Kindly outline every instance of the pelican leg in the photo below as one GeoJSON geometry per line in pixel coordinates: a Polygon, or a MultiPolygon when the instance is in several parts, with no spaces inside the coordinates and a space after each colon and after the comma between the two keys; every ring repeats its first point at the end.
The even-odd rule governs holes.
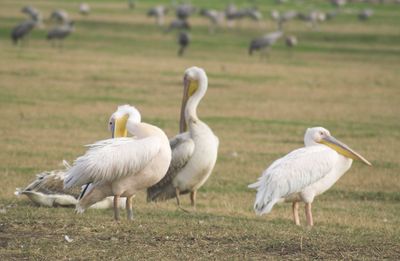
{"type": "Polygon", "coordinates": [[[297,226],[300,226],[299,211],[298,213],[299,206],[299,202],[295,201],[297,202],[293,202],[292,207],[294,221],[297,226]]]}
{"type": "Polygon", "coordinates": [[[119,195],[115,195],[114,198],[114,217],[116,221],[119,221],[120,220],[119,205],[119,201],[120,197],[119,195]]]}
{"type": "Polygon", "coordinates": [[[180,208],[180,193],[179,188],[176,188],[175,192],[176,194],[176,198],[178,207],[180,208]]]}
{"type": "Polygon", "coordinates": [[[196,198],[197,190],[195,190],[191,192],[190,193],[191,206],[192,206],[195,211],[196,207],[196,198]]]}
{"type": "Polygon", "coordinates": [[[127,219],[129,220],[133,220],[133,213],[132,204],[133,196],[131,196],[126,198],[126,203],[127,219]]]}
{"type": "Polygon", "coordinates": [[[311,209],[311,203],[306,203],[305,206],[306,218],[307,222],[307,226],[313,226],[313,219],[311,209]]]}
{"type": "Polygon", "coordinates": [[[180,206],[180,193],[179,188],[176,188],[176,196],[178,208],[184,211],[185,212],[190,212],[186,210],[180,206]]]}

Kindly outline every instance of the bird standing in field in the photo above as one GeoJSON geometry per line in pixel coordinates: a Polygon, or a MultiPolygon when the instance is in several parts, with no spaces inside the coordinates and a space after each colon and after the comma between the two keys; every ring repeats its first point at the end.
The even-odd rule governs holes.
{"type": "Polygon", "coordinates": [[[293,202],[292,208],[294,221],[296,225],[300,225],[300,221],[298,211],[299,202],[305,202],[305,207],[307,226],[313,226],[313,221],[311,209],[311,205],[315,197],[321,194],[333,186],[340,177],[350,169],[353,160],[359,160],[368,165],[372,165],[366,159],[343,143],[334,138],[329,131],[321,127],[307,128],[304,138],[305,147],[293,151],[272,163],[263,173],[256,183],[249,185],[249,188],[257,189],[256,199],[254,205],[255,212],[259,215],[266,214],[270,212],[275,204],[281,202],[293,202]]]}
{"type": "Polygon", "coordinates": [[[190,37],[188,33],[183,31],[179,33],[178,38],[178,43],[180,47],[179,48],[178,52],[178,56],[182,56],[183,55],[185,50],[188,46],[190,43],[190,37]]]}
{"type": "Polygon", "coordinates": [[[91,9],[89,5],[90,4],[85,3],[81,3],[79,7],[79,11],[81,15],[89,15],[91,9]]]}
{"type": "Polygon", "coordinates": [[[21,10],[21,12],[27,14],[31,20],[37,21],[36,22],[36,23],[38,27],[42,27],[43,25],[43,19],[41,14],[40,11],[32,6],[24,6],[21,10]]]}
{"type": "Polygon", "coordinates": [[[364,21],[368,20],[374,13],[375,12],[371,9],[364,9],[360,11],[358,15],[359,20],[364,21]]]}
{"type": "Polygon", "coordinates": [[[160,181],[165,175],[168,169],[171,159],[171,150],[168,139],[164,132],[156,126],[141,122],[141,116],[138,110],[130,106],[124,106],[119,109],[110,125],[113,135],[131,133],[135,138],[117,138],[99,141],[94,144],[90,145],[88,151],[82,156],[76,159],[72,167],[68,170],[67,177],[64,181],[64,188],[68,188],[90,184],[82,193],[76,208],[77,212],[81,213],[90,206],[108,196],[114,196],[114,214],[115,220],[119,220],[119,201],[120,197],[126,197],[126,202],[127,216],[129,220],[133,220],[132,199],[138,191],[146,189],[160,181]]]}
{"type": "Polygon", "coordinates": [[[251,54],[256,50],[260,50],[261,52],[261,58],[267,55],[268,50],[283,34],[283,32],[279,31],[271,33],[270,33],[258,38],[252,40],[249,47],[249,55],[253,55],[251,54]]]}
{"type": "Polygon", "coordinates": [[[11,33],[11,38],[13,42],[13,44],[17,45],[19,41],[20,42],[22,41],[27,37],[28,37],[31,32],[37,24],[37,21],[35,20],[27,20],[19,24],[14,28],[13,29],[11,33]]]}
{"type": "Polygon", "coordinates": [[[200,11],[200,15],[208,18],[210,22],[209,33],[214,33],[216,28],[221,24],[224,17],[224,13],[222,12],[218,12],[217,10],[209,9],[201,9],[200,11]]]}
{"type": "Polygon", "coordinates": [[[180,133],[170,140],[170,144],[172,151],[172,159],[167,173],[162,180],[147,190],[147,201],[160,201],[172,198],[176,198],[178,206],[180,208],[180,195],[190,193],[191,204],[194,209],[196,205],[196,195],[197,191],[207,180],[211,174],[217,159],[219,140],[208,126],[197,117],[197,108],[199,103],[206,93],[208,85],[207,75],[203,69],[196,67],[191,67],[186,70],[184,74],[184,84],[180,123],[180,133]]]}
{"type": "Polygon", "coordinates": [[[168,13],[168,9],[166,6],[160,5],[158,5],[148,10],[147,15],[147,16],[151,17],[155,17],[156,18],[156,22],[158,26],[162,26],[164,23],[164,18],[167,13],[168,13]]]}
{"type": "Polygon", "coordinates": [[[58,24],[65,24],[70,21],[69,16],[69,15],[65,10],[59,9],[55,9],[51,14],[49,19],[54,22],[58,24]]]}
{"type": "Polygon", "coordinates": [[[64,39],[74,31],[74,23],[73,21],[69,21],[61,25],[59,25],[55,27],[48,32],[47,37],[48,40],[52,41],[53,46],[54,45],[56,40],[58,40],[61,48],[63,46],[62,44],[64,39]]]}
{"type": "MultiPolygon", "coordinates": [[[[72,207],[77,205],[82,189],[83,188],[75,187],[68,189],[64,189],[64,181],[67,173],[71,166],[65,161],[63,161],[64,169],[50,171],[46,171],[36,175],[37,177],[34,181],[24,188],[17,188],[15,193],[17,196],[22,195],[26,195],[31,201],[40,206],[53,207],[72,207]]],[[[116,119],[120,115],[120,111],[128,109],[127,105],[123,106],[119,106],[117,111],[114,112],[107,123],[109,130],[115,138],[120,137],[126,137],[128,132],[121,132],[113,133],[112,127],[116,119]]],[[[105,199],[91,206],[91,208],[109,208],[113,206],[113,200],[110,196],[105,199]]],[[[120,207],[125,207],[125,202],[120,199],[120,207]]]]}

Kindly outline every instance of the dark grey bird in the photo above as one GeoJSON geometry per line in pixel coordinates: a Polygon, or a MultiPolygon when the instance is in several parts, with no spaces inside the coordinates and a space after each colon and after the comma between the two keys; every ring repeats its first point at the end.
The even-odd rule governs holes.
{"type": "Polygon", "coordinates": [[[364,21],[368,20],[373,14],[374,13],[372,9],[365,9],[361,11],[360,12],[358,15],[359,20],[364,21]]]}
{"type": "Polygon", "coordinates": [[[52,29],[48,32],[47,37],[48,40],[52,41],[52,42],[54,46],[55,40],[60,40],[60,47],[62,47],[62,41],[69,35],[74,31],[74,22],[72,21],[70,21],[62,25],[57,26],[52,29]]]}
{"type": "Polygon", "coordinates": [[[17,25],[11,32],[11,38],[14,44],[16,45],[25,38],[28,37],[31,32],[37,24],[37,21],[33,20],[27,20],[17,25]]]}
{"type": "Polygon", "coordinates": [[[274,10],[271,12],[271,16],[277,23],[278,30],[282,30],[283,29],[283,25],[289,21],[297,17],[298,15],[298,13],[297,12],[292,10],[287,12],[281,13],[278,11],[274,10]]]}
{"type": "Polygon", "coordinates": [[[169,11],[167,7],[162,5],[158,5],[148,10],[147,15],[147,16],[151,17],[155,17],[157,25],[162,26],[164,23],[164,18],[165,16],[168,12],[169,11]]]}
{"type": "Polygon", "coordinates": [[[248,8],[244,10],[247,16],[253,20],[258,22],[262,20],[262,13],[255,7],[251,8],[248,8]]]}
{"type": "Polygon", "coordinates": [[[64,24],[69,21],[69,17],[68,13],[65,10],[57,9],[53,11],[50,16],[50,20],[60,24],[64,24]]]}
{"type": "Polygon", "coordinates": [[[229,27],[233,27],[235,22],[236,21],[240,20],[245,17],[247,16],[247,10],[245,9],[239,9],[233,4],[231,3],[226,7],[225,12],[225,17],[227,21],[229,27]]]}
{"type": "Polygon", "coordinates": [[[28,15],[31,19],[32,20],[37,21],[39,24],[42,20],[42,17],[40,11],[35,8],[31,6],[25,6],[21,9],[21,13],[22,12],[28,15]]]}
{"type": "Polygon", "coordinates": [[[262,51],[261,52],[261,57],[262,57],[267,54],[268,48],[274,44],[283,34],[283,32],[279,31],[275,31],[277,32],[270,33],[258,38],[252,40],[249,47],[249,55],[253,55],[251,54],[256,50],[262,51]]]}
{"type": "Polygon", "coordinates": [[[197,9],[193,6],[191,4],[185,3],[183,4],[181,4],[176,7],[176,17],[181,20],[187,20],[189,16],[190,16],[195,13],[197,9]]]}
{"type": "Polygon", "coordinates": [[[318,29],[319,23],[326,21],[327,17],[327,15],[323,12],[314,10],[307,13],[300,13],[298,14],[298,18],[308,23],[310,27],[314,29],[318,29]]]}
{"type": "Polygon", "coordinates": [[[179,33],[178,38],[178,43],[180,47],[179,48],[178,52],[178,56],[182,56],[184,53],[184,52],[190,43],[190,35],[186,32],[183,31],[179,33]]]}
{"type": "Polygon", "coordinates": [[[169,26],[166,30],[165,32],[169,32],[176,29],[179,30],[190,30],[190,26],[187,20],[176,19],[172,21],[169,26]]]}
{"type": "Polygon", "coordinates": [[[210,22],[209,32],[212,33],[214,33],[216,27],[220,25],[223,19],[224,13],[218,11],[213,9],[201,9],[200,11],[200,15],[208,18],[210,22]]]}

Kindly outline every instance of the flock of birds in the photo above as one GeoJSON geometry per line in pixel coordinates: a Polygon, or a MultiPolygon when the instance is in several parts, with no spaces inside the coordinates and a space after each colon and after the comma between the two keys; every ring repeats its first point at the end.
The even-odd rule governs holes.
{"type": "MultiPolygon", "coordinates": [[[[147,16],[154,17],[157,25],[162,28],[167,33],[177,29],[178,33],[177,42],[179,46],[178,55],[182,56],[192,40],[189,32],[191,28],[191,24],[188,19],[197,13],[210,21],[209,31],[211,35],[226,22],[227,27],[233,27],[240,21],[247,18],[260,24],[261,25],[263,21],[263,15],[256,6],[240,8],[231,3],[224,10],[208,9],[200,9],[188,3],[179,4],[175,3],[171,6],[163,5],[157,5],[148,10],[147,16]],[[169,13],[172,8],[175,13],[176,18],[171,21],[169,25],[165,25],[165,18],[169,13]]],[[[295,47],[298,43],[298,38],[294,35],[285,35],[284,30],[284,26],[290,21],[297,19],[307,22],[313,29],[318,29],[320,23],[332,19],[342,12],[346,12],[342,7],[347,4],[347,0],[329,0],[335,8],[328,12],[324,12],[316,10],[312,10],[308,12],[303,12],[292,10],[281,12],[274,10],[271,11],[271,18],[276,22],[277,30],[263,35],[250,41],[249,50],[250,55],[255,51],[261,51],[261,57],[265,56],[272,45],[285,36],[285,42],[288,47],[295,47]]],[[[28,15],[29,19],[20,23],[12,30],[11,35],[12,41],[16,44],[29,36],[30,32],[36,27],[43,27],[43,20],[40,12],[32,6],[27,6],[22,9],[22,12],[28,15]]],[[[68,14],[65,10],[57,9],[50,16],[49,21],[56,24],[47,34],[47,39],[52,40],[60,40],[60,46],[62,46],[62,40],[74,31],[74,22],[70,20],[68,14]]],[[[360,20],[367,20],[374,14],[373,10],[368,8],[360,10],[357,15],[360,20]]],[[[87,3],[81,3],[79,10],[82,15],[88,15],[91,9],[87,3]]],[[[137,6],[137,2],[133,0],[128,1],[129,8],[133,9],[137,6]]],[[[287,1],[281,0],[276,2],[281,4],[287,1]]]]}
{"type": "MultiPolygon", "coordinates": [[[[166,134],[158,127],[142,121],[140,112],[135,107],[127,105],[119,106],[111,116],[108,124],[112,139],[100,140],[89,146],[87,152],[75,160],[72,166],[64,163],[66,169],[41,173],[34,182],[23,189],[17,189],[16,195],[26,195],[37,204],[47,206],[75,206],[78,213],[83,213],[88,207],[101,208],[113,207],[115,220],[120,220],[120,207],[126,207],[128,220],[133,220],[132,201],[138,191],[147,190],[147,202],[168,200],[175,198],[179,208],[184,210],[180,204],[180,195],[190,194],[191,204],[195,210],[197,192],[210,176],[216,163],[218,152],[219,140],[210,127],[197,116],[197,108],[208,89],[208,78],[203,68],[191,67],[184,72],[183,81],[183,96],[180,115],[179,134],[169,140],[166,134]]],[[[275,161],[264,171],[258,181],[248,186],[257,190],[254,208],[258,215],[269,213],[275,204],[281,202],[293,202],[293,217],[296,225],[300,225],[298,209],[299,202],[305,202],[307,226],[313,226],[311,207],[314,198],[329,189],[351,167],[353,160],[358,160],[366,164],[371,165],[366,159],[342,142],[334,138],[329,131],[321,127],[314,127],[306,130],[304,138],[304,147],[295,150],[275,161]]]]}
{"type": "MultiPolygon", "coordinates": [[[[20,43],[21,45],[24,40],[28,38],[31,32],[35,27],[42,28],[44,27],[44,20],[42,15],[40,11],[32,6],[26,6],[21,9],[21,12],[27,15],[27,19],[23,21],[13,28],[11,32],[11,36],[12,42],[16,45],[20,43]]],[[[55,9],[50,15],[46,22],[51,24],[54,26],[47,32],[47,39],[51,41],[55,45],[58,40],[61,48],[62,46],[62,40],[72,33],[74,30],[74,21],[70,19],[68,14],[65,10],[59,9],[55,9]]],[[[79,7],[80,14],[87,16],[90,12],[90,7],[87,3],[82,3],[79,7]]]]}

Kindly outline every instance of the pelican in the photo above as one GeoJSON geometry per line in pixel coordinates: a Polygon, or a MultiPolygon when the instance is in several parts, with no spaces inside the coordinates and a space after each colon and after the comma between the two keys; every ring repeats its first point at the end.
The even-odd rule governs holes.
{"type": "MultiPolygon", "coordinates": [[[[63,187],[63,182],[67,172],[70,167],[67,161],[63,161],[65,168],[64,170],[59,170],[47,171],[37,174],[37,178],[24,189],[18,188],[16,190],[15,195],[19,196],[21,195],[25,195],[38,206],[53,207],[75,207],[78,202],[78,199],[82,189],[77,188],[73,188],[66,190],[63,187]]],[[[90,208],[99,209],[105,209],[113,206],[113,199],[110,197],[107,198],[91,206],[90,208]]],[[[125,208],[125,201],[120,200],[120,206],[125,208]]]]}
{"type": "Polygon", "coordinates": [[[296,225],[300,225],[298,210],[299,202],[305,202],[305,207],[307,226],[313,226],[313,221],[311,209],[311,205],[315,197],[321,194],[327,190],[346,172],[350,169],[353,160],[359,160],[370,166],[372,165],[369,161],[343,143],[334,138],[327,129],[321,127],[307,128],[304,138],[305,147],[293,151],[272,163],[263,173],[256,183],[249,185],[249,188],[258,189],[254,206],[255,212],[259,215],[266,214],[270,212],[275,204],[279,202],[293,202],[292,208],[294,221],[296,225]]]}
{"type": "Polygon", "coordinates": [[[145,189],[159,182],[165,175],[168,169],[171,159],[171,151],[168,139],[165,133],[157,127],[146,123],[141,122],[141,116],[139,112],[136,108],[129,106],[123,106],[119,110],[111,124],[113,135],[131,133],[136,137],[132,138],[117,138],[99,141],[94,144],[90,145],[88,151],[82,156],[76,159],[73,166],[67,171],[67,177],[64,181],[64,188],[67,189],[76,186],[80,186],[91,183],[82,194],[76,209],[78,213],[82,213],[86,208],[108,196],[114,196],[114,216],[115,220],[119,221],[119,201],[120,197],[126,197],[126,207],[128,220],[133,220],[132,199],[139,190],[145,189]]]}
{"type": "MultiPolygon", "coordinates": [[[[22,195],[26,195],[31,201],[40,206],[53,207],[74,207],[78,202],[82,189],[77,187],[69,189],[64,189],[63,185],[66,174],[70,167],[67,161],[63,160],[64,169],[60,170],[47,171],[37,174],[37,178],[34,181],[24,188],[16,188],[15,195],[19,196],[22,195]]],[[[117,110],[111,115],[107,124],[110,132],[112,132],[111,127],[115,121],[121,110],[128,110],[128,105],[124,106],[119,106],[117,110]]],[[[113,206],[113,197],[107,197],[106,199],[91,206],[91,208],[109,208],[113,206]]],[[[126,137],[127,133],[121,131],[120,133],[116,133],[114,137],[126,137]]],[[[125,208],[125,201],[120,200],[120,206],[125,208]]]]}
{"type": "Polygon", "coordinates": [[[170,166],[166,175],[161,181],[147,190],[147,201],[160,201],[176,197],[178,207],[180,207],[180,195],[190,193],[191,204],[194,209],[196,206],[196,194],[198,189],[204,184],[211,174],[217,159],[219,140],[208,126],[197,117],[197,106],[206,93],[208,84],[207,75],[203,69],[196,67],[191,67],[184,72],[184,88],[183,99],[181,108],[180,129],[180,133],[170,140],[172,152],[172,158],[170,166]]]}

